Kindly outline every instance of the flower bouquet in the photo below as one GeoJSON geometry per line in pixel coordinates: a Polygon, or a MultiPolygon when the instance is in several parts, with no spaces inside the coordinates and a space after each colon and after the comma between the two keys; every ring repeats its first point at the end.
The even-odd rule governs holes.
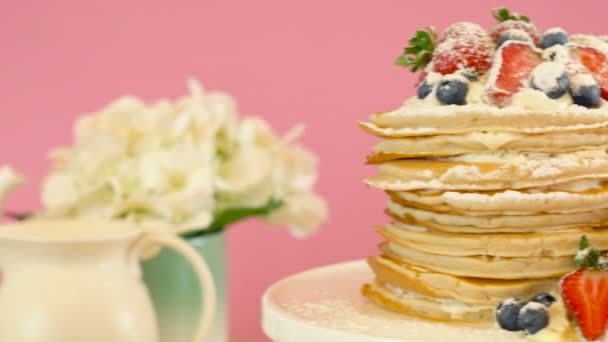
{"type": "MultiPolygon", "coordinates": [[[[205,257],[210,264],[220,296],[225,295],[225,262],[222,231],[235,222],[254,216],[269,225],[287,225],[295,237],[304,237],[312,234],[327,217],[326,202],[312,190],[317,178],[318,161],[315,155],[295,142],[304,130],[299,125],[283,136],[277,135],[262,118],[254,117],[239,118],[234,100],[227,94],[216,92],[205,93],[196,81],[189,81],[190,94],[175,101],[161,100],[150,104],[133,97],[122,97],[98,112],[81,117],[76,124],[74,145],[51,150],[52,170],[44,180],[42,192],[43,210],[35,215],[47,218],[78,218],[128,221],[148,227],[160,227],[188,239],[205,257]]],[[[192,318],[175,316],[174,305],[196,305],[198,293],[191,270],[176,256],[162,253],[144,265],[144,276],[155,303],[160,322],[162,341],[177,341],[189,335],[198,307],[192,306],[192,318]]],[[[9,168],[0,169],[0,199],[23,180],[9,168]]],[[[225,312],[219,312],[212,341],[225,341],[225,312]]]]}

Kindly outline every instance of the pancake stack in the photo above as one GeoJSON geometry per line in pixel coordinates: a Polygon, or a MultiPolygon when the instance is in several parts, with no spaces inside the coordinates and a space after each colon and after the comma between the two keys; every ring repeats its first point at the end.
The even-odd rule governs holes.
{"type": "MultiPolygon", "coordinates": [[[[575,256],[580,261],[589,251],[584,235],[597,250],[596,259],[608,251],[608,41],[593,35],[569,35],[561,28],[550,28],[541,35],[530,19],[502,8],[492,13],[499,22],[489,30],[473,23],[463,22],[450,25],[440,34],[429,28],[417,31],[396,63],[415,72],[421,69],[417,94],[396,110],[372,115],[369,122],[360,122],[361,129],[382,139],[374,147],[367,163],[377,165],[378,175],[365,181],[369,186],[385,191],[389,198],[386,211],[391,223],[374,229],[385,239],[380,246],[380,254],[367,259],[376,277],[362,288],[364,296],[390,309],[435,320],[485,323],[550,341],[571,340],[566,311],[575,316],[583,335],[590,336],[588,327],[605,326],[603,314],[592,313],[582,318],[580,311],[591,312],[588,304],[607,297],[601,289],[590,281],[561,297],[560,279],[575,270],[575,256]],[[553,299],[545,304],[533,299],[544,297],[553,299]]],[[[604,256],[600,267],[598,262],[591,263],[598,269],[608,264],[608,257],[604,256]]],[[[594,281],[605,285],[606,281],[595,276],[594,281]]]]}
{"type": "Polygon", "coordinates": [[[389,198],[386,212],[392,221],[387,226],[375,228],[386,240],[380,245],[381,254],[367,259],[375,274],[375,280],[361,289],[364,295],[387,308],[432,319],[458,321],[494,322],[495,306],[507,297],[527,298],[539,292],[557,292],[559,278],[571,271],[581,235],[585,235],[601,250],[608,250],[608,165],[607,144],[608,110],[571,107],[557,110],[527,109],[516,107],[499,108],[481,104],[419,107],[406,104],[400,110],[372,115],[370,122],[359,123],[364,130],[383,139],[374,148],[367,162],[378,166],[379,174],[365,181],[368,185],[386,192],[389,198]]]}

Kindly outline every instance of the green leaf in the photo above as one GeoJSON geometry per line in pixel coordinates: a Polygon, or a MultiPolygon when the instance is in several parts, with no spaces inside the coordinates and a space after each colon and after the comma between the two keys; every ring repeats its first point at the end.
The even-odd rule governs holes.
{"type": "Polygon", "coordinates": [[[575,263],[576,267],[581,268],[591,268],[596,269],[600,268],[599,262],[600,258],[600,254],[599,250],[595,247],[591,246],[587,237],[584,234],[579,241],[579,251],[575,258],[575,263]]]}
{"type": "Polygon", "coordinates": [[[408,67],[410,62],[408,57],[401,55],[396,59],[395,64],[400,66],[407,67],[408,67]]]}
{"type": "Polygon", "coordinates": [[[522,21],[527,22],[530,20],[528,16],[522,15],[516,13],[512,13],[506,8],[502,7],[500,8],[494,9],[492,12],[493,17],[500,22],[502,22],[510,20],[522,21]]]}
{"type": "Polygon", "coordinates": [[[212,223],[207,228],[187,233],[182,236],[185,237],[191,237],[199,235],[214,233],[222,230],[229,225],[247,218],[253,217],[266,216],[283,205],[283,201],[279,200],[275,198],[271,198],[265,205],[258,207],[252,207],[232,208],[226,209],[216,214],[212,223]]]}
{"type": "Polygon", "coordinates": [[[430,62],[435,47],[435,43],[437,35],[433,28],[430,27],[423,30],[418,30],[409,40],[409,46],[405,48],[403,54],[398,57],[395,62],[396,65],[409,68],[413,72],[417,71],[418,69],[423,68],[430,62]]]}
{"type": "Polygon", "coordinates": [[[581,268],[592,268],[596,269],[599,268],[598,264],[600,256],[599,251],[594,247],[590,247],[586,249],[579,252],[575,258],[575,263],[576,267],[581,268]]]}
{"type": "Polygon", "coordinates": [[[584,250],[588,248],[590,244],[589,245],[589,241],[586,235],[582,235],[579,242],[579,251],[580,251],[584,250]]]}

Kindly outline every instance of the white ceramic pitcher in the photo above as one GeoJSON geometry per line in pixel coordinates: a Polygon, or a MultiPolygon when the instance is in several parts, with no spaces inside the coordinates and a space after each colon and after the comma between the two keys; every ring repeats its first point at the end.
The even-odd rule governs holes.
{"type": "Polygon", "coordinates": [[[124,223],[70,221],[32,221],[0,226],[0,341],[21,342],[158,342],[158,336],[156,320],[148,294],[141,278],[139,261],[143,253],[159,246],[165,246],[180,252],[195,268],[205,297],[200,324],[192,338],[193,342],[206,341],[205,337],[215,309],[215,292],[211,276],[206,263],[188,244],[169,234],[145,232],[133,225],[124,223]]]}

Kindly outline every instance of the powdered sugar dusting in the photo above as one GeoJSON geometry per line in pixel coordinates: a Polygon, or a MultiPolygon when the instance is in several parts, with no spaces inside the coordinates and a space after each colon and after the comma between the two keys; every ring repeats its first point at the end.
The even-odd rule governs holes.
{"type": "Polygon", "coordinates": [[[520,29],[509,29],[502,34],[503,36],[507,36],[512,40],[523,41],[527,41],[532,42],[532,39],[529,34],[524,31],[520,29]]]}
{"type": "Polygon", "coordinates": [[[569,48],[563,45],[558,44],[543,50],[542,55],[545,60],[552,61],[566,65],[571,61],[571,57],[570,53],[569,48]]]}
{"type": "Polygon", "coordinates": [[[596,81],[593,77],[593,76],[587,73],[576,73],[570,77],[571,87],[574,91],[578,91],[580,88],[585,87],[590,87],[598,85],[596,81]]]}
{"type": "Polygon", "coordinates": [[[604,54],[608,54],[608,43],[596,36],[590,35],[581,34],[571,35],[568,45],[576,47],[590,47],[598,50],[604,53],[604,54]]]}
{"type": "Polygon", "coordinates": [[[541,203],[545,203],[557,200],[572,200],[583,197],[582,195],[559,191],[544,193],[529,193],[511,190],[507,190],[505,191],[491,194],[475,193],[465,193],[450,191],[443,193],[442,196],[449,202],[461,202],[463,201],[479,203],[485,203],[494,205],[512,202],[517,202],[524,201],[528,203],[532,203],[536,202],[541,203]]]}
{"type": "Polygon", "coordinates": [[[545,35],[549,34],[553,34],[560,33],[567,34],[567,33],[563,28],[559,27],[555,27],[550,29],[549,29],[545,31],[545,35]]]}
{"type": "Polygon", "coordinates": [[[313,270],[282,281],[273,286],[264,296],[263,305],[263,326],[266,333],[272,340],[296,342],[324,341],[339,342],[394,342],[403,341],[432,342],[444,339],[455,339],[470,342],[487,342],[489,339],[494,342],[524,341],[520,335],[503,331],[493,326],[465,323],[447,323],[430,321],[390,311],[382,308],[361,296],[360,291],[361,284],[373,280],[373,275],[364,261],[342,264],[313,270]],[[315,292],[322,287],[327,291],[323,296],[315,292]]]}
{"type": "Polygon", "coordinates": [[[546,306],[544,304],[537,302],[528,302],[523,308],[522,307],[521,314],[525,313],[525,312],[533,310],[533,311],[542,310],[546,310],[546,306]]]}
{"type": "Polygon", "coordinates": [[[566,71],[565,65],[560,63],[554,62],[544,62],[539,65],[533,70],[532,74],[532,78],[535,86],[545,91],[550,91],[556,89],[561,86],[559,82],[561,75],[565,75],[566,71]]]}
{"type": "MultiPolygon", "coordinates": [[[[460,339],[472,342],[487,342],[489,337],[493,341],[524,341],[520,335],[506,332],[492,327],[482,327],[470,324],[452,324],[427,321],[406,316],[397,317],[385,314],[378,315],[368,313],[368,306],[358,307],[346,300],[323,300],[323,301],[303,303],[294,302],[284,308],[298,318],[306,320],[308,324],[340,331],[347,331],[351,334],[378,336],[399,340],[405,338],[409,341],[426,342],[436,341],[442,338],[452,338],[456,336],[460,339]]],[[[373,337],[369,337],[369,341],[377,341],[373,337]]],[[[302,339],[292,341],[306,341],[302,339]]]]}
{"type": "Polygon", "coordinates": [[[470,67],[473,65],[484,73],[491,64],[494,48],[494,44],[483,28],[476,24],[467,22],[460,22],[452,25],[445,30],[443,38],[435,48],[431,62],[426,68],[427,72],[436,71],[446,74],[470,67]],[[456,70],[451,66],[456,65],[456,70]]]}

